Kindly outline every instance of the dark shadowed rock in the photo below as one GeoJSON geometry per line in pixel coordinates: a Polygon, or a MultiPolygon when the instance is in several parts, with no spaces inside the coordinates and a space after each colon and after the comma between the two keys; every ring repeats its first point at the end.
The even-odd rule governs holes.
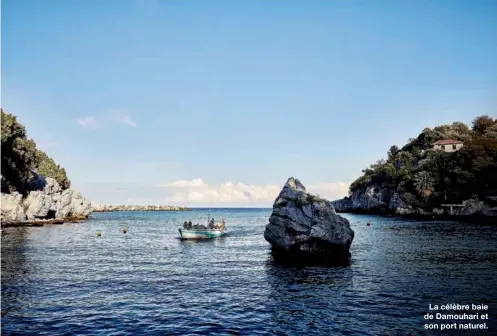
{"type": "Polygon", "coordinates": [[[308,193],[300,180],[290,177],[273,204],[273,211],[269,219],[269,223],[266,227],[264,234],[265,239],[272,245],[272,251],[275,258],[299,262],[325,264],[346,263],[350,257],[349,249],[354,237],[354,232],[350,227],[349,221],[336,213],[331,202],[308,193]]]}

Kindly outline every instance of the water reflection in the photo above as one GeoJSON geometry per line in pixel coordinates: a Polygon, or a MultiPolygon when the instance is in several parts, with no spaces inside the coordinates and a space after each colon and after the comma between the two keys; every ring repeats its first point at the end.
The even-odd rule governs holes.
{"type": "Polygon", "coordinates": [[[11,228],[6,232],[2,232],[1,257],[2,309],[1,314],[2,318],[2,322],[6,321],[8,315],[23,308],[24,297],[28,295],[26,292],[29,287],[23,286],[29,279],[30,273],[34,271],[33,268],[27,266],[27,259],[26,255],[27,250],[28,228],[22,227],[11,228]]]}
{"type": "Polygon", "coordinates": [[[291,331],[298,334],[315,333],[328,333],[339,327],[338,316],[341,308],[337,306],[335,299],[342,300],[338,298],[353,287],[353,274],[351,268],[346,266],[330,267],[310,267],[299,265],[293,265],[286,260],[284,264],[274,259],[273,254],[268,254],[265,264],[265,271],[270,290],[268,297],[268,303],[273,313],[272,317],[273,327],[272,332],[277,334],[291,331]]]}

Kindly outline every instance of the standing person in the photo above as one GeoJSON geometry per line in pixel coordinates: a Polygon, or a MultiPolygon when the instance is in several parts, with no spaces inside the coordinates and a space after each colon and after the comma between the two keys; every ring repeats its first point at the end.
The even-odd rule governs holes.
{"type": "Polygon", "coordinates": [[[222,218],[221,223],[222,226],[220,227],[224,230],[226,227],[226,223],[225,218],[222,218]]]}

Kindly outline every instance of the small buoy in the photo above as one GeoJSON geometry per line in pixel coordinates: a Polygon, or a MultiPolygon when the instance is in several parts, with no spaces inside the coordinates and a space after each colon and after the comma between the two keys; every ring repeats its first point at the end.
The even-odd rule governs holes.
{"type": "Polygon", "coordinates": [[[367,226],[370,226],[371,225],[370,221],[368,221],[367,226]]]}
{"type": "Polygon", "coordinates": [[[101,236],[101,232],[99,231],[97,231],[96,234],[96,236],[101,236]]]}
{"type": "Polygon", "coordinates": [[[127,232],[126,228],[123,228],[122,231],[125,235],[127,232]]]}

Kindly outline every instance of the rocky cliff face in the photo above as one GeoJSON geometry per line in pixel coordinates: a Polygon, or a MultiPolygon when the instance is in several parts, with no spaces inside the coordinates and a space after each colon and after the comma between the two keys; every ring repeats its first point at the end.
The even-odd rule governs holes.
{"type": "Polygon", "coordinates": [[[454,207],[451,211],[449,207],[441,207],[433,209],[433,211],[427,211],[424,209],[412,207],[405,202],[398,193],[394,192],[391,196],[388,189],[376,187],[369,187],[364,190],[359,190],[352,193],[349,197],[331,202],[336,210],[339,212],[390,213],[398,215],[430,215],[475,216],[479,215],[484,216],[497,216],[497,204],[491,205],[494,199],[496,204],[497,202],[497,197],[487,197],[484,201],[474,198],[469,200],[463,201],[460,207],[454,207]]]}
{"type": "Polygon", "coordinates": [[[7,194],[1,194],[1,217],[2,221],[27,221],[51,219],[76,218],[74,217],[85,218],[92,212],[90,201],[82,196],[79,192],[72,189],[63,190],[55,179],[40,176],[35,174],[29,185],[30,192],[24,199],[19,193],[7,194]]]}
{"type": "Polygon", "coordinates": [[[352,212],[356,211],[373,212],[381,212],[389,210],[390,196],[388,190],[373,187],[369,187],[362,191],[355,191],[349,197],[331,202],[338,212],[352,212]]]}
{"type": "Polygon", "coordinates": [[[350,256],[349,248],[354,237],[354,233],[347,219],[337,215],[330,201],[308,194],[300,181],[291,177],[286,183],[273,205],[273,211],[269,219],[269,223],[266,227],[264,234],[265,239],[272,245],[275,257],[285,257],[293,261],[300,260],[312,263],[333,263],[346,261],[350,256]]]}

